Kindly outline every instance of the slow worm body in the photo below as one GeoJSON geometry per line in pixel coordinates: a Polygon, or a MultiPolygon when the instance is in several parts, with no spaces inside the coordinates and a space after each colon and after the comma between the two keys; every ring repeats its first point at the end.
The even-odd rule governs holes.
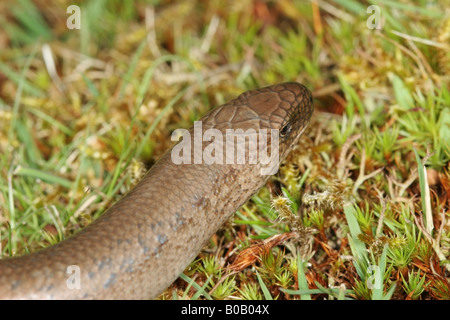
{"type": "MultiPolygon", "coordinates": [[[[218,138],[201,141],[200,148],[191,141],[181,153],[180,145],[190,134],[196,135],[192,127],[183,137],[183,141],[170,150],[154,165],[134,188],[93,223],[75,235],[54,246],[20,257],[0,259],[0,299],[145,299],[154,298],[170,285],[196,256],[208,240],[233,213],[264,185],[270,175],[263,173],[264,166],[261,162],[251,163],[235,163],[225,160],[221,163],[210,163],[195,161],[195,157],[204,155],[207,147],[218,138]],[[191,163],[174,164],[174,156],[186,156],[186,151],[191,151],[189,158],[191,163]]],[[[297,83],[284,83],[269,87],[248,91],[228,103],[218,107],[200,119],[203,133],[210,129],[218,129],[212,132],[226,134],[228,129],[254,129],[257,133],[266,128],[269,132],[278,131],[279,144],[276,151],[273,147],[270,152],[278,151],[279,161],[283,160],[298,139],[309,122],[313,109],[311,94],[307,88],[297,83]]],[[[221,147],[225,151],[226,142],[209,155],[218,156],[221,147]]],[[[267,145],[274,147],[270,143],[276,136],[267,135],[267,145]]],[[[248,138],[243,144],[247,152],[251,145],[248,138]]],[[[244,159],[249,160],[251,156],[248,152],[244,159]]]]}

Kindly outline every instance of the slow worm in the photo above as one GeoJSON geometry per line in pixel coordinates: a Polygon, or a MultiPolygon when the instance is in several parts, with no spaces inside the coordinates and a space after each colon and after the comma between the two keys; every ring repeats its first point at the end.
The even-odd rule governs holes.
{"type": "Polygon", "coordinates": [[[214,144],[218,149],[206,148],[219,140],[218,133],[227,137],[227,129],[239,130],[266,134],[267,155],[278,154],[278,161],[282,161],[297,142],[308,123],[313,111],[312,95],[306,87],[298,83],[290,82],[245,92],[233,100],[216,108],[200,119],[201,135],[209,131],[209,139],[197,140],[195,126],[185,133],[182,140],[166,153],[146,174],[136,186],[93,223],[73,236],[55,245],[21,257],[6,258],[0,259],[0,299],[150,299],[156,297],[171,284],[195,257],[210,238],[233,213],[264,185],[273,172],[265,170],[271,166],[254,157],[255,152],[246,152],[244,164],[237,160],[239,147],[246,151],[260,149],[249,149],[256,146],[260,147],[265,139],[252,140],[249,135],[245,140],[234,139],[236,157],[229,152],[220,160],[221,150],[225,153],[228,140],[222,144],[214,144]],[[184,163],[175,163],[174,156],[184,159],[184,163]],[[276,138],[279,145],[271,144],[276,138]]]}

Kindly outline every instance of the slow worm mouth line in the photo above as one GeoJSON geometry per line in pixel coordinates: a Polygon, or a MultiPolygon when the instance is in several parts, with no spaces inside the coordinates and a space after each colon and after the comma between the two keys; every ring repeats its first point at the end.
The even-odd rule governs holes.
{"type": "MultiPolygon", "coordinates": [[[[270,175],[260,174],[264,164],[247,165],[214,163],[210,164],[175,164],[171,158],[172,148],[157,162],[128,194],[106,211],[100,218],[72,237],[56,245],[25,256],[0,260],[0,299],[153,299],[171,284],[200,251],[205,243],[237,209],[265,184],[270,175]]],[[[283,160],[309,123],[313,110],[311,92],[300,83],[288,82],[245,92],[233,100],[214,109],[199,120],[208,124],[207,128],[216,128],[223,131],[227,129],[257,129],[280,130],[288,124],[289,130],[283,130],[283,136],[279,140],[279,162],[283,160]],[[255,120],[255,113],[261,118],[255,120]]]]}

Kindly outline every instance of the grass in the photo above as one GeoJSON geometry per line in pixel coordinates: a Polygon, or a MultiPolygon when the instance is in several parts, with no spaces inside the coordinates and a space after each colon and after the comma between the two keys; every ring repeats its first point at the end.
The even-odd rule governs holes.
{"type": "Polygon", "coordinates": [[[316,112],[305,135],[267,187],[263,188],[222,228],[174,284],[159,297],[165,299],[450,299],[450,218],[449,214],[450,174],[450,17],[441,4],[423,1],[326,1],[230,2],[208,1],[98,1],[82,3],[82,29],[70,31],[66,26],[68,1],[21,0],[12,4],[0,3],[0,48],[0,251],[2,256],[24,254],[61,241],[89,224],[136,183],[142,175],[171,145],[170,134],[177,128],[187,128],[205,112],[248,89],[284,81],[300,81],[314,91],[316,112]],[[381,8],[382,30],[368,29],[366,8],[373,3],[381,8]],[[42,49],[48,43],[51,54],[42,49]]]}

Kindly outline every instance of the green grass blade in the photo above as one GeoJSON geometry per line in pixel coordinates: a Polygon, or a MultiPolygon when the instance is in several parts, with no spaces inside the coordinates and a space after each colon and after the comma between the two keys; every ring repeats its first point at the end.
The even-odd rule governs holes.
{"type": "Polygon", "coordinates": [[[426,176],[425,168],[416,149],[413,147],[414,152],[416,157],[416,160],[418,168],[419,182],[421,192],[422,204],[422,209],[425,221],[424,222],[425,228],[429,235],[432,236],[432,232],[434,228],[432,214],[430,199],[430,192],[426,176]]]}
{"type": "Polygon", "coordinates": [[[188,276],[183,273],[182,273],[178,276],[182,279],[188,283],[189,285],[194,287],[204,295],[206,299],[211,300],[212,300],[212,298],[204,289],[207,287],[201,287],[194,281],[195,280],[188,277],[188,276]]]}
{"type": "Polygon", "coordinates": [[[124,80],[120,89],[119,95],[119,99],[122,99],[126,87],[130,81],[135,70],[136,70],[139,60],[140,56],[142,55],[143,51],[147,44],[147,40],[145,39],[144,39],[139,46],[133,56],[130,62],[127,72],[124,77],[124,80]]]}
{"type": "Polygon", "coordinates": [[[92,80],[88,78],[85,74],[86,73],[81,73],[82,78],[84,82],[85,82],[87,87],[93,96],[93,97],[97,99],[100,97],[100,93],[99,92],[95,86],[92,80]]]}
{"type": "Polygon", "coordinates": [[[73,136],[74,132],[68,127],[54,118],[39,110],[34,108],[29,107],[25,110],[47,122],[58,129],[65,134],[69,136],[73,136]]]}
{"type": "Polygon", "coordinates": [[[383,294],[384,292],[383,280],[386,268],[386,266],[387,246],[385,246],[379,261],[378,268],[377,272],[375,272],[374,277],[375,277],[374,282],[375,282],[372,290],[372,299],[375,300],[382,300],[385,298],[383,294]]]}
{"type": "Polygon", "coordinates": [[[268,288],[267,287],[259,274],[259,273],[256,269],[256,274],[262,291],[263,291],[264,296],[266,300],[273,300],[273,297],[272,297],[270,292],[268,288]]]}
{"type": "Polygon", "coordinates": [[[184,88],[186,89],[181,90],[175,97],[171,99],[169,103],[164,107],[152,123],[145,134],[144,137],[137,148],[137,150],[135,154],[135,157],[139,157],[148,143],[150,137],[153,132],[161,120],[172,107],[177,103],[186,92],[188,88],[184,88]]]}
{"type": "MultiPolygon", "coordinates": [[[[24,92],[37,97],[43,97],[44,95],[43,91],[35,86],[27,80],[25,78],[22,72],[22,75],[18,75],[16,72],[1,61],[0,62],[0,72],[4,74],[9,79],[17,84],[22,86],[24,92]]],[[[25,71],[29,68],[24,68],[25,71]]],[[[26,61],[30,61],[32,60],[28,60],[26,61]]],[[[27,66],[27,64],[24,65],[27,66]]]]}
{"type": "MultiPolygon", "coordinates": [[[[309,290],[309,287],[307,281],[303,264],[303,262],[300,255],[298,255],[297,258],[297,262],[298,272],[297,277],[298,275],[298,285],[300,290],[309,290]]],[[[311,300],[311,295],[307,294],[303,294],[302,296],[301,294],[301,300],[311,300]]]]}
{"type": "Polygon", "coordinates": [[[360,239],[359,241],[359,235],[361,234],[361,230],[357,221],[356,216],[355,210],[352,204],[348,204],[344,205],[345,216],[350,230],[351,242],[355,245],[352,249],[353,253],[357,259],[361,259],[368,260],[368,257],[365,245],[360,239]]]}
{"type": "Polygon", "coordinates": [[[48,183],[52,184],[59,185],[66,188],[71,188],[72,184],[72,181],[62,178],[36,169],[30,168],[20,167],[15,170],[14,174],[16,175],[30,177],[30,178],[39,179],[48,183]]]}

